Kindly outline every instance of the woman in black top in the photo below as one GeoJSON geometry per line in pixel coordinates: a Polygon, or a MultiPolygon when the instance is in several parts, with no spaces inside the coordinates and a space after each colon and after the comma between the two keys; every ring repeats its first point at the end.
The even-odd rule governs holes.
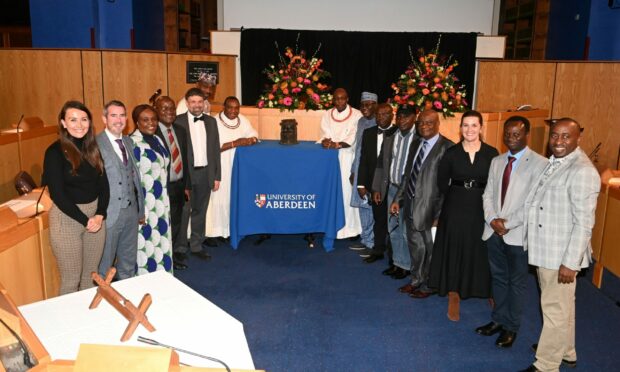
{"type": "Polygon", "coordinates": [[[51,246],[57,261],[61,279],[60,294],[65,294],[92,287],[91,272],[96,272],[102,253],[105,240],[105,220],[109,197],[109,187],[101,156],[95,139],[91,113],[85,105],[76,101],[67,101],[59,113],[59,140],[50,145],[45,153],[43,172],[43,183],[47,185],[54,204],[49,213],[51,246]]]}
{"type": "Polygon", "coordinates": [[[486,246],[482,239],[482,235],[485,222],[484,217],[482,197],[487,180],[491,161],[499,153],[495,148],[481,141],[480,136],[483,122],[481,114],[476,111],[469,111],[463,114],[460,128],[462,141],[447,150],[439,165],[437,180],[438,186],[444,195],[444,201],[439,219],[429,275],[429,287],[437,289],[440,296],[448,295],[448,319],[455,321],[459,320],[460,314],[459,308],[460,298],[477,297],[490,298],[490,272],[486,246]]]}

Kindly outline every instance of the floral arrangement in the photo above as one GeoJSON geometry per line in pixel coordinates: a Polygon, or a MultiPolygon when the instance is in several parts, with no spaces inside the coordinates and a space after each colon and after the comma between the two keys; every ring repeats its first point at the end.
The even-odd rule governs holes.
{"type": "Polygon", "coordinates": [[[458,65],[458,61],[438,56],[440,38],[433,52],[426,54],[423,49],[419,49],[419,57],[415,59],[409,47],[412,63],[407,69],[391,87],[395,91],[391,102],[394,106],[403,105],[415,106],[417,110],[424,110],[433,109],[442,113],[444,117],[453,117],[455,112],[462,112],[467,110],[466,91],[453,72],[458,65]]]}
{"type": "Polygon", "coordinates": [[[287,46],[284,55],[288,60],[288,63],[279,52],[280,63],[276,66],[271,65],[263,71],[267,76],[271,84],[258,99],[257,108],[278,108],[282,111],[287,110],[292,111],[296,109],[317,110],[329,108],[332,104],[332,96],[329,85],[325,84],[324,79],[330,76],[330,73],[320,68],[324,60],[315,57],[321,45],[311,58],[307,58],[305,51],[298,52],[287,46]]]}

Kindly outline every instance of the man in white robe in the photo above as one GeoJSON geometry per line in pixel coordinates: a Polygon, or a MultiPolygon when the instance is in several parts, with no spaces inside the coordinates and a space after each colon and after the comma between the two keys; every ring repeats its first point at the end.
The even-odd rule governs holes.
{"type": "MultiPolygon", "coordinates": [[[[196,83],[196,87],[200,89],[205,97],[204,103],[204,107],[203,112],[208,115],[210,115],[211,107],[211,103],[214,98],[216,92],[217,84],[217,76],[214,74],[208,73],[200,73],[199,77],[196,83]]],[[[177,104],[176,114],[179,115],[186,113],[188,110],[187,102],[185,98],[186,97],[182,97],[177,104]]]]}
{"type": "Polygon", "coordinates": [[[358,236],[362,230],[358,210],[350,205],[352,190],[352,185],[349,179],[349,172],[355,157],[355,145],[357,128],[357,124],[362,115],[360,111],[348,105],[348,94],[345,89],[339,88],[334,91],[333,100],[334,107],[326,112],[321,120],[321,137],[319,141],[325,149],[335,149],[339,151],[339,160],[341,172],[341,177],[344,209],[345,215],[345,225],[342,229],[338,231],[337,239],[341,239],[358,236]]]}
{"type": "Polygon", "coordinates": [[[230,235],[230,201],[232,170],[235,152],[236,147],[253,145],[258,142],[258,133],[252,126],[247,118],[239,113],[240,107],[240,102],[236,97],[232,96],[225,99],[224,104],[224,111],[214,116],[217,122],[220,143],[221,157],[221,180],[219,190],[212,193],[206,216],[206,236],[210,238],[217,237],[228,238],[230,235]]]}

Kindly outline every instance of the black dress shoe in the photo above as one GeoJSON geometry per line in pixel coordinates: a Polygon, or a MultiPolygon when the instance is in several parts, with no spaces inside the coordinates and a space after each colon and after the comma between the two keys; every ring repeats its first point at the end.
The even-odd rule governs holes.
{"type": "Polygon", "coordinates": [[[410,297],[418,299],[424,299],[434,294],[434,292],[430,292],[418,290],[416,290],[409,294],[410,297]]]}
{"type": "Polygon", "coordinates": [[[401,268],[398,268],[398,269],[391,277],[398,280],[403,279],[409,276],[410,272],[401,268]]]}
{"type": "Polygon", "coordinates": [[[517,335],[517,333],[512,331],[506,330],[501,330],[500,334],[495,343],[497,347],[504,348],[510,348],[516,339],[517,335]]]}
{"type": "MultiPolygon", "coordinates": [[[[576,368],[577,364],[577,361],[572,361],[564,359],[562,359],[562,365],[569,368],[576,368]]],[[[538,344],[532,344],[531,348],[535,353],[537,350],[538,344]]]]}
{"type": "Polygon", "coordinates": [[[387,269],[383,270],[382,273],[384,275],[393,275],[394,273],[394,272],[399,268],[394,265],[390,265],[387,269]]]}
{"type": "Polygon", "coordinates": [[[522,372],[539,372],[539,371],[533,364],[531,365],[527,368],[519,371],[522,372]]]}
{"type": "Polygon", "coordinates": [[[188,268],[189,267],[185,264],[181,262],[173,262],[173,266],[174,270],[184,270],[188,268]]]}
{"type": "Polygon", "coordinates": [[[211,247],[217,247],[217,241],[216,239],[211,237],[206,237],[202,244],[211,247]]]}
{"type": "Polygon", "coordinates": [[[364,262],[369,263],[373,263],[377,261],[378,260],[382,260],[384,257],[384,255],[382,254],[379,255],[373,254],[366,258],[364,258],[364,262]]]}
{"type": "Polygon", "coordinates": [[[203,251],[199,251],[195,252],[191,252],[191,255],[207,261],[211,259],[212,258],[207,252],[203,251]]]}
{"type": "Polygon", "coordinates": [[[173,259],[175,262],[178,261],[184,261],[187,259],[187,255],[186,253],[178,252],[174,252],[173,255],[173,259]]]}
{"type": "Polygon", "coordinates": [[[502,331],[502,327],[499,323],[495,323],[493,321],[483,326],[476,328],[476,333],[485,336],[490,336],[502,331]]]}

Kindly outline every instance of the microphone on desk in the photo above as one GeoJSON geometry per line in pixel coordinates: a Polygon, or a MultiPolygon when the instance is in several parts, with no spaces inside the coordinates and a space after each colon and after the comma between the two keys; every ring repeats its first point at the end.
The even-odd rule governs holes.
{"type": "Polygon", "coordinates": [[[36,217],[38,216],[40,212],[38,207],[44,193],[46,189],[47,185],[43,185],[43,188],[40,195],[37,200],[36,204],[35,205],[35,215],[32,217],[36,217]]]}
{"type": "Polygon", "coordinates": [[[228,372],[232,372],[231,371],[227,364],[220,360],[219,359],[203,355],[189,351],[178,348],[168,345],[163,344],[155,340],[146,337],[138,336],[137,341],[145,343],[151,345],[155,346],[159,346],[171,349],[180,352],[195,356],[216,362],[222,364],[228,372]]]}

